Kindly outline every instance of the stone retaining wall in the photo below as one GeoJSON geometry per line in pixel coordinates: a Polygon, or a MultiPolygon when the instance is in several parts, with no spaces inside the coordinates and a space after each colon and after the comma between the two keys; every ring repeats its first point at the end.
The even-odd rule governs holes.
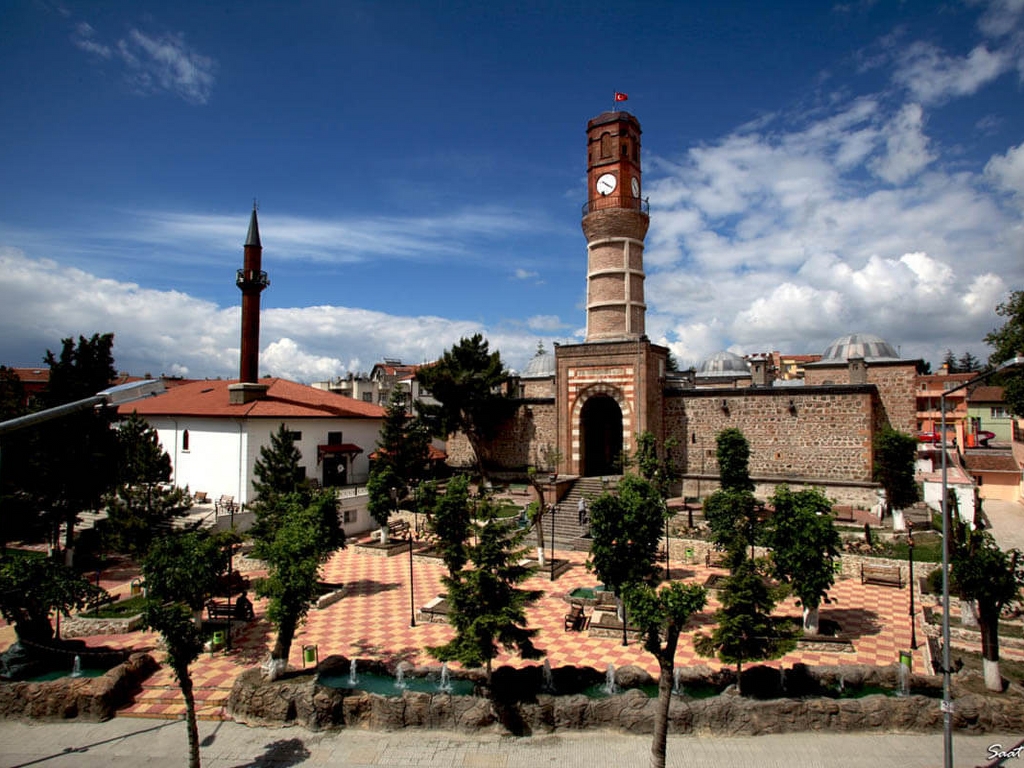
{"type": "Polygon", "coordinates": [[[79,615],[63,619],[61,626],[61,636],[67,639],[110,634],[123,634],[135,631],[142,628],[143,618],[141,613],[133,616],[119,619],[111,618],[89,618],[79,615]]]}
{"type": "Polygon", "coordinates": [[[113,668],[100,677],[66,677],[44,682],[0,682],[0,719],[62,720],[72,718],[95,722],[107,720],[113,717],[118,709],[126,705],[143,680],[156,670],[158,663],[147,653],[135,653],[126,662],[113,668]]]}
{"type": "MultiPolygon", "coordinates": [[[[401,696],[384,696],[357,690],[318,686],[315,671],[304,671],[273,682],[264,682],[258,670],[249,670],[236,679],[227,707],[234,720],[252,725],[300,724],[312,730],[358,728],[386,731],[412,727],[469,732],[484,731],[516,735],[596,728],[617,729],[633,733],[652,733],[657,700],[634,688],[617,695],[595,698],[580,694],[524,693],[541,690],[538,668],[511,670],[504,668],[495,671],[495,686],[490,695],[462,696],[404,691],[401,696]],[[498,677],[506,678],[499,690],[498,677]]],[[[886,731],[941,732],[944,720],[936,697],[942,678],[912,675],[912,690],[927,690],[930,695],[887,696],[879,693],[858,698],[837,698],[815,695],[769,698],[740,697],[732,686],[718,695],[700,700],[673,696],[669,717],[669,732],[744,735],[814,731],[886,731]]],[[[880,668],[858,666],[812,668],[796,665],[783,679],[775,669],[754,667],[744,673],[744,688],[786,685],[812,689],[835,685],[841,677],[847,686],[895,683],[896,665],[880,668]]],[[[1024,702],[1018,689],[999,698],[971,694],[957,695],[953,727],[971,733],[1024,731],[1024,702]]],[[[705,668],[685,668],[684,686],[705,679],[725,685],[732,674],[728,671],[714,672],[705,668]]],[[[640,669],[629,667],[618,670],[617,683],[628,688],[654,682],[640,669]]],[[[567,673],[603,677],[594,670],[563,668],[552,671],[557,691],[567,673]]]]}

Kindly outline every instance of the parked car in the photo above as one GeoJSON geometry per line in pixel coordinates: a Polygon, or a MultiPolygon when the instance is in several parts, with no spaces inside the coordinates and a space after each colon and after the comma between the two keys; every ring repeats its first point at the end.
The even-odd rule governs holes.
{"type": "Polygon", "coordinates": [[[931,443],[935,444],[942,443],[942,439],[940,433],[937,431],[922,431],[917,433],[917,441],[925,443],[931,443]]]}

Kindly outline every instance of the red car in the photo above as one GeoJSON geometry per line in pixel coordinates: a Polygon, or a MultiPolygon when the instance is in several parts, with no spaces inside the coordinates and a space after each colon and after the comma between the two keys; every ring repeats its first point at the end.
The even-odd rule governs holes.
{"type": "Polygon", "coordinates": [[[923,431],[917,433],[917,441],[925,443],[934,443],[932,444],[942,443],[942,439],[940,433],[937,431],[923,431]]]}

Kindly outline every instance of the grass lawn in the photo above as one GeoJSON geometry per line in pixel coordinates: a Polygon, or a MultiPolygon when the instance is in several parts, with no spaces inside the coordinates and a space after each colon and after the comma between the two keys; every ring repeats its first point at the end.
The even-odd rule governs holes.
{"type": "Polygon", "coordinates": [[[94,611],[82,614],[86,618],[114,619],[127,618],[141,613],[145,602],[145,598],[142,594],[105,605],[94,611]]]}

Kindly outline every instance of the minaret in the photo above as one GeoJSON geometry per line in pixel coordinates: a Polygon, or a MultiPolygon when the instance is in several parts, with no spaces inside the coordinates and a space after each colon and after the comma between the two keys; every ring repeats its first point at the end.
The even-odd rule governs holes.
{"type": "Polygon", "coordinates": [[[237,271],[236,283],[242,293],[240,372],[238,384],[229,386],[231,404],[240,404],[259,399],[265,395],[268,386],[259,384],[259,343],[260,295],[269,284],[267,273],[261,270],[262,248],[259,235],[256,204],[254,203],[244,248],[243,268],[237,271]]]}
{"type": "Polygon", "coordinates": [[[637,339],[645,336],[645,311],[643,258],[644,240],[649,224],[649,209],[647,201],[641,197],[640,123],[630,112],[604,112],[588,122],[588,201],[584,208],[582,224],[588,247],[586,342],[637,339]]]}

